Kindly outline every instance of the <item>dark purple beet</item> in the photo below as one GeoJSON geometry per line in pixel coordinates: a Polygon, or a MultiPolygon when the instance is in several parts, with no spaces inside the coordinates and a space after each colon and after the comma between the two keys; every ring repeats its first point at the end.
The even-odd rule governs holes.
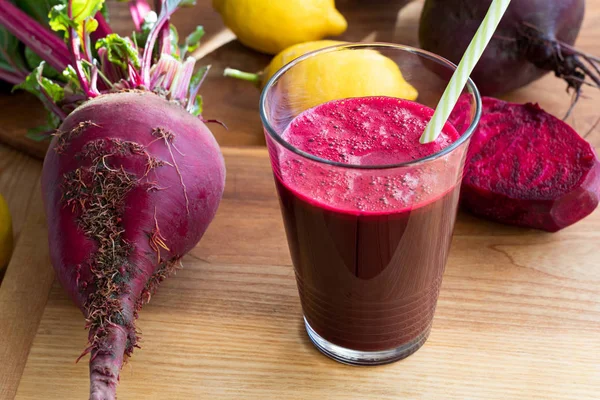
{"type": "MultiPolygon", "coordinates": [[[[571,47],[577,38],[583,19],[585,7],[585,0],[513,0],[507,10],[495,34],[471,76],[483,95],[496,95],[510,91],[523,86],[539,78],[550,71],[565,79],[570,86],[578,90],[586,74],[599,84],[598,75],[592,66],[585,65],[583,61],[594,62],[571,47]],[[559,51],[563,58],[559,57],[559,51]]],[[[419,35],[420,45],[425,49],[458,63],[491,4],[491,0],[426,0],[421,17],[419,35]]]]}
{"type": "MultiPolygon", "coordinates": [[[[597,207],[600,197],[600,163],[591,145],[578,135],[569,125],[544,111],[536,104],[515,104],[491,98],[483,98],[483,111],[479,126],[473,137],[469,148],[461,190],[461,205],[472,213],[498,222],[555,232],[576,222],[588,215],[597,207]]],[[[459,131],[467,121],[465,110],[471,105],[464,101],[460,101],[449,119],[459,131]]]]}

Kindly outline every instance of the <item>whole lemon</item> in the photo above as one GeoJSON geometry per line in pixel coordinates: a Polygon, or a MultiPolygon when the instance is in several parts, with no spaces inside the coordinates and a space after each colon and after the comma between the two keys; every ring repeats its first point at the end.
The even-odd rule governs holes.
{"type": "MultiPolygon", "coordinates": [[[[414,100],[419,96],[417,90],[405,80],[398,66],[394,61],[375,50],[363,49],[359,50],[349,50],[335,51],[304,60],[285,73],[278,84],[284,85],[288,103],[293,105],[294,111],[299,112],[331,100],[353,97],[376,96],[386,96],[414,100]]],[[[294,45],[277,54],[261,74],[253,74],[227,68],[224,75],[250,81],[261,87],[282,67],[293,60],[311,51],[340,44],[344,44],[348,42],[321,40],[294,45]]]]}
{"type": "Polygon", "coordinates": [[[304,110],[332,100],[352,97],[375,96],[387,96],[415,100],[418,95],[417,90],[405,80],[397,64],[389,58],[374,50],[364,49],[365,50],[338,51],[322,54],[317,57],[307,59],[288,71],[282,78],[282,83],[290,87],[286,90],[289,104],[294,105],[295,111],[304,110]]]}
{"type": "Polygon", "coordinates": [[[13,241],[12,222],[7,203],[0,194],[0,273],[7,266],[11,256],[13,247],[13,241]]]}
{"type": "Polygon", "coordinates": [[[348,26],[346,20],[335,8],[334,0],[213,0],[213,6],[221,15],[226,26],[236,34],[240,42],[249,47],[268,54],[275,54],[294,44],[321,39],[326,36],[342,34],[348,26]]]}
{"type": "Polygon", "coordinates": [[[261,87],[264,87],[268,81],[280,68],[297,58],[309,52],[328,47],[344,44],[348,44],[348,42],[331,40],[316,40],[318,41],[305,42],[290,46],[276,55],[260,75],[261,81],[261,87]]]}

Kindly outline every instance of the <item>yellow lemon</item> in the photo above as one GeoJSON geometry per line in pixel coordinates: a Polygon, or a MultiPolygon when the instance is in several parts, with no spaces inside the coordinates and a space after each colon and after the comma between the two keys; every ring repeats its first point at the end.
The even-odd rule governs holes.
{"type": "MultiPolygon", "coordinates": [[[[396,97],[411,100],[416,100],[418,96],[417,90],[405,80],[397,64],[389,58],[374,50],[367,50],[337,51],[324,54],[303,61],[283,75],[279,84],[285,85],[285,89],[287,100],[293,107],[294,111],[299,112],[331,100],[353,97],[374,96],[383,96],[396,97]]],[[[251,74],[232,69],[226,69],[225,75],[251,81],[262,88],[276,71],[293,60],[311,51],[344,43],[339,41],[323,40],[298,44],[290,47],[275,56],[271,62],[261,74],[251,74]]]]}
{"type": "Polygon", "coordinates": [[[11,256],[13,247],[12,222],[7,203],[0,194],[0,273],[7,266],[11,256]]]}
{"type": "Polygon", "coordinates": [[[321,39],[326,36],[334,36],[343,33],[347,27],[347,21],[335,8],[334,0],[213,0],[213,6],[221,15],[226,26],[234,32],[241,43],[256,50],[270,54],[275,54],[294,44],[321,39]]]}
{"type": "Polygon", "coordinates": [[[261,81],[261,87],[264,87],[268,81],[280,68],[297,58],[309,52],[328,47],[347,43],[349,42],[330,40],[320,40],[308,42],[300,43],[289,47],[279,53],[272,59],[270,63],[260,75],[261,81]]]}

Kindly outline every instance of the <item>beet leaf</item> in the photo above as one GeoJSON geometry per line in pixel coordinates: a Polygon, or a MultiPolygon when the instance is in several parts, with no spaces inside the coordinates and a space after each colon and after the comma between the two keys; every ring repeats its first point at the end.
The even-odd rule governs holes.
{"type": "Polygon", "coordinates": [[[199,45],[201,40],[205,33],[204,26],[197,26],[195,30],[190,34],[186,37],[185,44],[181,47],[180,51],[182,59],[188,53],[190,53],[197,49],[199,45]]]}
{"type": "Polygon", "coordinates": [[[46,107],[52,113],[48,113],[46,124],[29,130],[27,136],[35,140],[40,140],[48,137],[48,135],[40,135],[40,133],[53,132],[60,124],[61,120],[66,117],[66,113],[56,105],[63,100],[65,95],[63,87],[42,75],[45,63],[41,62],[39,66],[30,74],[27,76],[23,82],[15,86],[13,90],[22,89],[34,94],[46,107]]]}
{"type": "Polygon", "coordinates": [[[148,13],[152,12],[151,8],[146,0],[119,0],[122,1],[128,1],[131,15],[135,26],[137,31],[141,30],[143,25],[146,20],[146,17],[148,13]]]}
{"type": "Polygon", "coordinates": [[[120,67],[127,72],[128,64],[132,64],[136,68],[140,67],[139,53],[134,44],[129,38],[124,38],[114,33],[100,40],[96,44],[96,49],[100,49],[102,48],[106,49],[107,60],[120,67]]]}

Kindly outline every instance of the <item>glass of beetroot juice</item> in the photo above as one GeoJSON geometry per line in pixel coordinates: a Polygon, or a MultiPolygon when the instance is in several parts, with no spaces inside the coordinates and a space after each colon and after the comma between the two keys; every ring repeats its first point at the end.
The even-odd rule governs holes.
{"type": "Polygon", "coordinates": [[[429,335],[454,227],[462,171],[469,140],[479,120],[481,99],[471,80],[464,89],[463,96],[471,101],[470,125],[460,132],[448,123],[434,143],[420,144],[419,139],[455,68],[453,64],[433,54],[406,46],[381,44],[356,44],[337,46],[312,52],[291,62],[276,73],[265,87],[261,97],[261,114],[306,326],[309,337],[321,352],[340,362],[359,365],[383,364],[407,357],[421,347],[429,335]],[[315,63],[353,69],[350,52],[361,52],[366,57],[386,57],[399,67],[405,80],[418,92],[417,102],[393,97],[359,97],[369,93],[369,86],[360,88],[346,81],[322,83],[324,79],[348,79],[348,73],[315,73],[315,63]],[[345,98],[339,99],[318,91],[321,86],[342,88],[345,98]],[[329,100],[322,104],[315,104],[319,98],[329,100]],[[339,63],[340,59],[350,60],[350,64],[339,63]]]}

